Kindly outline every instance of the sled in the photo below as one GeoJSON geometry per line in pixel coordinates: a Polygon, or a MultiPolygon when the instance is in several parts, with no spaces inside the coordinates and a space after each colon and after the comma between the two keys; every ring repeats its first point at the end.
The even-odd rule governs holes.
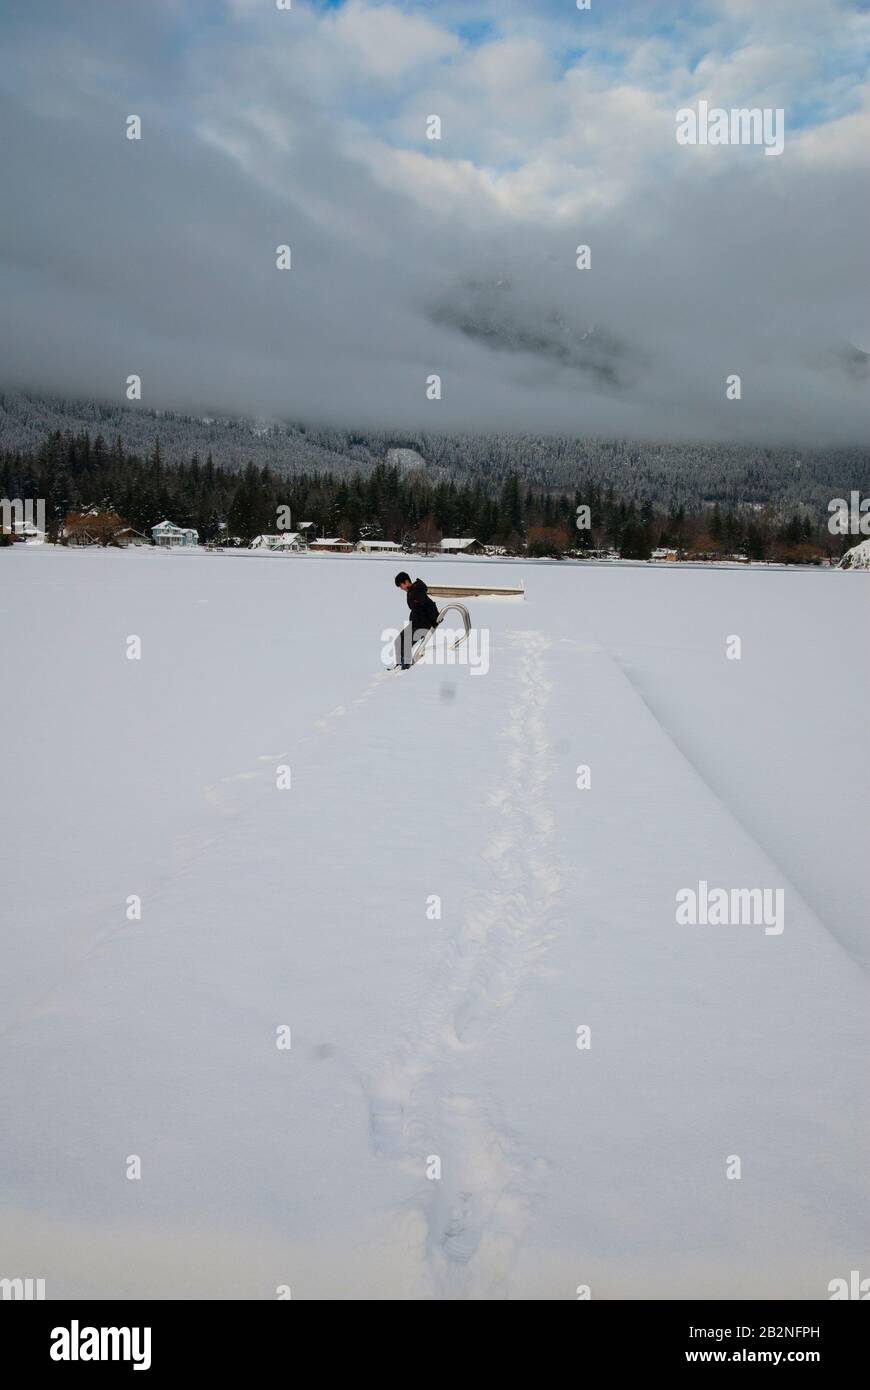
{"type": "MultiPolygon", "coordinates": [[[[464,605],[457,603],[450,603],[440,610],[438,620],[434,627],[427,629],[423,636],[413,645],[409,665],[417,664],[424,656],[434,634],[443,621],[446,614],[452,611],[459,613],[462,619],[464,630],[452,644],[451,651],[455,651],[466,642],[471,630],[470,614],[464,605]]],[[[397,660],[392,670],[401,669],[400,655],[407,627],[396,638],[395,649],[397,660]]]]}
{"type": "Polygon", "coordinates": [[[521,581],[518,585],[509,586],[481,583],[461,584],[428,584],[429,596],[458,598],[471,597],[525,598],[524,585],[521,581]]]}

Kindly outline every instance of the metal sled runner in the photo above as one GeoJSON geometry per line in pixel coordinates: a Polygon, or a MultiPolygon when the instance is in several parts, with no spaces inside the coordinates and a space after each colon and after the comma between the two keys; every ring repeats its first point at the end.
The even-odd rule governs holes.
{"type": "Polygon", "coordinates": [[[424,655],[434,634],[443,621],[447,613],[454,611],[458,613],[462,619],[464,630],[454,642],[450,650],[455,651],[466,642],[471,631],[471,622],[470,615],[466,607],[459,603],[450,603],[440,610],[439,616],[435,627],[428,629],[423,638],[412,651],[411,660],[411,665],[418,663],[424,655]]]}

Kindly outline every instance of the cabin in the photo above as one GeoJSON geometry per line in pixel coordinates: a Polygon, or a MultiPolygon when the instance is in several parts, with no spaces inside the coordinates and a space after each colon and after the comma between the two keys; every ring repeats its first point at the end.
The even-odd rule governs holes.
{"type": "Polygon", "coordinates": [[[401,553],[401,548],[398,543],[390,541],[376,540],[367,540],[359,540],[356,548],[359,552],[366,553],[386,554],[391,553],[401,553]]]}
{"type": "Polygon", "coordinates": [[[441,552],[445,554],[479,555],[485,553],[485,546],[475,538],[443,538],[440,543],[441,552]]]}
{"type": "Polygon", "coordinates": [[[353,551],[353,543],[339,538],[323,538],[311,542],[309,549],[315,552],[319,551],[323,552],[344,553],[348,553],[353,551]]]}
{"type": "Polygon", "coordinates": [[[301,551],[307,549],[307,542],[304,536],[299,532],[285,532],[259,535],[251,541],[250,549],[265,549],[271,551],[301,551]]]}
{"type": "Polygon", "coordinates": [[[152,543],[148,536],[132,527],[123,527],[114,533],[113,543],[123,548],[145,546],[150,547],[152,543]]]}
{"type": "Polygon", "coordinates": [[[193,528],[182,528],[166,520],[150,528],[154,545],[170,548],[193,546],[199,545],[199,538],[198,531],[193,528]]]}

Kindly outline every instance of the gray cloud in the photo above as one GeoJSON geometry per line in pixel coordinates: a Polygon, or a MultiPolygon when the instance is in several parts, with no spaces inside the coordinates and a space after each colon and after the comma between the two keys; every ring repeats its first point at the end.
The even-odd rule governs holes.
{"type": "MultiPolygon", "coordinates": [[[[613,79],[594,67],[566,74],[543,51],[546,26],[470,51],[439,26],[436,3],[412,31],[397,10],[381,16],[383,43],[395,43],[397,72],[386,78],[360,2],[344,18],[303,12],[294,31],[244,7],[209,34],[200,8],[167,1],[154,7],[73,6],[51,24],[14,7],[0,102],[4,143],[0,278],[6,327],[0,347],[1,383],[119,401],[129,372],[143,377],[143,405],[361,425],[834,443],[861,441],[870,425],[866,350],[870,345],[866,233],[869,209],[867,108],[791,137],[781,158],[765,158],[759,149],[678,149],[673,138],[675,108],[687,97],[652,84],[613,79]],[[450,135],[433,151],[422,137],[422,118],[433,105],[450,111],[450,135]],[[515,97],[537,113],[526,134],[510,97],[525,72],[529,86],[515,97]],[[124,119],[132,111],[143,117],[143,141],[124,139],[124,119]],[[444,380],[441,402],[426,401],[424,380],[435,371],[444,380]],[[741,374],[743,400],[725,401],[725,376],[741,374]],[[275,247],[292,245],[293,270],[275,270],[275,247]],[[575,247],[592,245],[592,270],[575,269],[575,247]]],[[[734,70],[733,55],[723,58],[714,85],[734,70]]]]}

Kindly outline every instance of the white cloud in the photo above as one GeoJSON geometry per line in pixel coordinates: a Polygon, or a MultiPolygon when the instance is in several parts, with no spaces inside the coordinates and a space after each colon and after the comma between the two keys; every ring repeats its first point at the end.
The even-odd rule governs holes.
{"type": "Polygon", "coordinates": [[[870,419],[867,387],[839,367],[838,347],[870,336],[865,268],[870,120],[854,55],[868,40],[868,18],[837,0],[760,5],[724,0],[663,33],[646,27],[647,6],[627,6],[583,31],[558,8],[492,5],[493,35],[477,45],[464,44],[447,24],[482,8],[432,3],[423,12],[356,0],[338,12],[298,5],[288,14],[236,0],[229,24],[197,28],[197,7],[175,0],[147,13],[105,3],[86,34],[33,14],[10,38],[0,117],[10,131],[0,277],[10,327],[0,348],[4,380],[96,395],[117,393],[127,371],[141,371],[150,403],[377,424],[397,423],[680,436],[864,438],[870,419]],[[675,109],[708,90],[727,104],[754,104],[776,94],[820,111],[823,123],[792,133],[781,161],[752,150],[679,148],[674,138],[675,109]],[[58,63],[48,84],[38,55],[80,51],[88,47],[88,69],[58,63]],[[431,369],[443,373],[446,390],[436,418],[420,385],[431,369]],[[133,148],[122,137],[123,115],[143,112],[144,140],[133,148]],[[737,369],[745,381],[741,406],[725,404],[724,377],[737,369]],[[293,246],[293,272],[274,270],[274,248],[285,241],[293,246]],[[576,271],[573,250],[580,241],[593,245],[593,271],[576,271]],[[430,112],[443,116],[444,140],[426,142],[423,123],[430,112]],[[566,59],[563,36],[589,40],[566,59]]]}
{"type": "Polygon", "coordinates": [[[400,81],[413,71],[459,52],[461,45],[455,36],[419,15],[408,15],[391,5],[373,6],[360,0],[349,0],[348,4],[324,21],[325,38],[346,50],[351,61],[359,64],[364,73],[394,83],[400,81]]]}

